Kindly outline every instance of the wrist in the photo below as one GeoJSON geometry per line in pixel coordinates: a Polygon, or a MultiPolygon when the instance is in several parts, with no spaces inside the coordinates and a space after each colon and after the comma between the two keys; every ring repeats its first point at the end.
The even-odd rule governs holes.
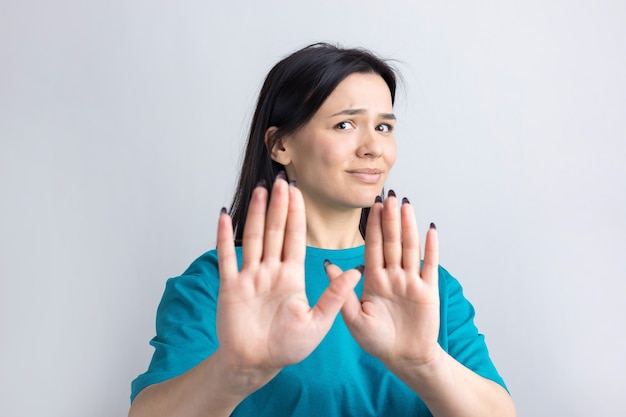
{"type": "Polygon", "coordinates": [[[411,381],[411,386],[417,381],[425,381],[430,380],[437,375],[441,375],[445,370],[447,354],[437,343],[436,346],[430,354],[419,358],[401,359],[397,359],[385,364],[389,370],[401,379],[407,382],[411,381]]]}
{"type": "Polygon", "coordinates": [[[223,350],[219,348],[210,356],[212,372],[217,377],[224,392],[224,394],[244,398],[265,385],[281,370],[250,366],[243,366],[239,360],[223,350]]]}

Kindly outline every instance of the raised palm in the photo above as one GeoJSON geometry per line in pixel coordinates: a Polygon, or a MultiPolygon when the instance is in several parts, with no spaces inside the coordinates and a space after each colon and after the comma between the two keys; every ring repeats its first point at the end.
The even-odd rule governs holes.
{"type": "Polygon", "coordinates": [[[300,191],[279,177],[274,184],[270,203],[267,207],[268,192],[264,187],[258,187],[254,190],[248,212],[242,242],[243,258],[242,267],[239,271],[233,240],[232,224],[229,215],[221,214],[218,228],[218,254],[220,273],[220,285],[217,314],[217,330],[220,346],[231,365],[242,370],[266,370],[270,374],[277,372],[283,367],[301,361],[316,348],[329,330],[336,316],[359,279],[359,272],[352,270],[340,275],[332,282],[319,299],[315,307],[311,308],[305,293],[304,264],[306,249],[306,225],[304,203],[300,191]]]}
{"type": "MultiPolygon", "coordinates": [[[[436,354],[439,325],[438,260],[438,245],[436,231],[432,226],[426,237],[424,263],[420,265],[420,245],[414,212],[407,199],[402,205],[399,219],[397,213],[397,201],[394,194],[382,203],[376,203],[370,211],[366,233],[364,284],[361,300],[354,294],[349,297],[341,313],[354,338],[369,353],[379,358],[390,368],[427,363],[436,354]]],[[[335,267],[329,270],[330,277],[339,276],[340,270],[335,267]]]]}

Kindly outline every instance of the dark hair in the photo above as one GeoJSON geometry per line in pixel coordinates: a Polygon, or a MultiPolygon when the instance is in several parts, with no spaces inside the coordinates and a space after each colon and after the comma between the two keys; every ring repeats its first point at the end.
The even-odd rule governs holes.
{"type": "MultiPolygon", "coordinates": [[[[389,87],[393,104],[395,100],[396,84],[396,75],[393,68],[369,51],[362,49],[345,49],[325,43],[316,43],[296,51],[279,62],[270,70],[261,89],[249,133],[248,140],[239,178],[230,211],[233,222],[236,244],[241,243],[249,202],[254,189],[261,180],[271,186],[277,174],[284,170],[284,166],[272,160],[269,152],[277,142],[286,135],[292,134],[309,121],[341,81],[349,75],[355,73],[374,73],[380,75],[389,87]],[[265,144],[265,135],[268,128],[273,126],[277,128],[274,135],[265,144]]],[[[363,208],[359,230],[364,237],[369,208],[363,208]]]]}

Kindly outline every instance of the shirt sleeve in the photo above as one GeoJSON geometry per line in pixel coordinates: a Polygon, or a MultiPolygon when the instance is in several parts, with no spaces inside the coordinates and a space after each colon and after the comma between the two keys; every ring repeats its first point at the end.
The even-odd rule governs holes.
{"type": "Polygon", "coordinates": [[[147,386],[173,378],[194,367],[213,353],[218,347],[215,325],[219,282],[216,256],[211,251],[196,260],[183,275],[168,280],[156,314],[156,334],[150,343],[155,349],[148,370],[133,381],[131,387],[131,403],[141,390],[147,386]]]}
{"type": "Polygon", "coordinates": [[[464,297],[463,290],[459,282],[443,268],[439,267],[440,292],[442,305],[441,312],[441,323],[440,342],[445,350],[459,362],[479,375],[495,382],[508,390],[502,378],[497,371],[495,366],[490,358],[484,335],[479,332],[474,322],[475,310],[471,303],[464,297]]]}

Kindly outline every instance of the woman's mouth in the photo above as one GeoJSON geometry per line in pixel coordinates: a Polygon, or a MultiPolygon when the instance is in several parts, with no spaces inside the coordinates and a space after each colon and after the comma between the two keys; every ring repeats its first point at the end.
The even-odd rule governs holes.
{"type": "Polygon", "coordinates": [[[362,182],[369,184],[374,184],[379,182],[382,176],[383,171],[379,169],[369,168],[364,168],[362,169],[358,169],[350,170],[346,171],[355,178],[362,182]]]}

